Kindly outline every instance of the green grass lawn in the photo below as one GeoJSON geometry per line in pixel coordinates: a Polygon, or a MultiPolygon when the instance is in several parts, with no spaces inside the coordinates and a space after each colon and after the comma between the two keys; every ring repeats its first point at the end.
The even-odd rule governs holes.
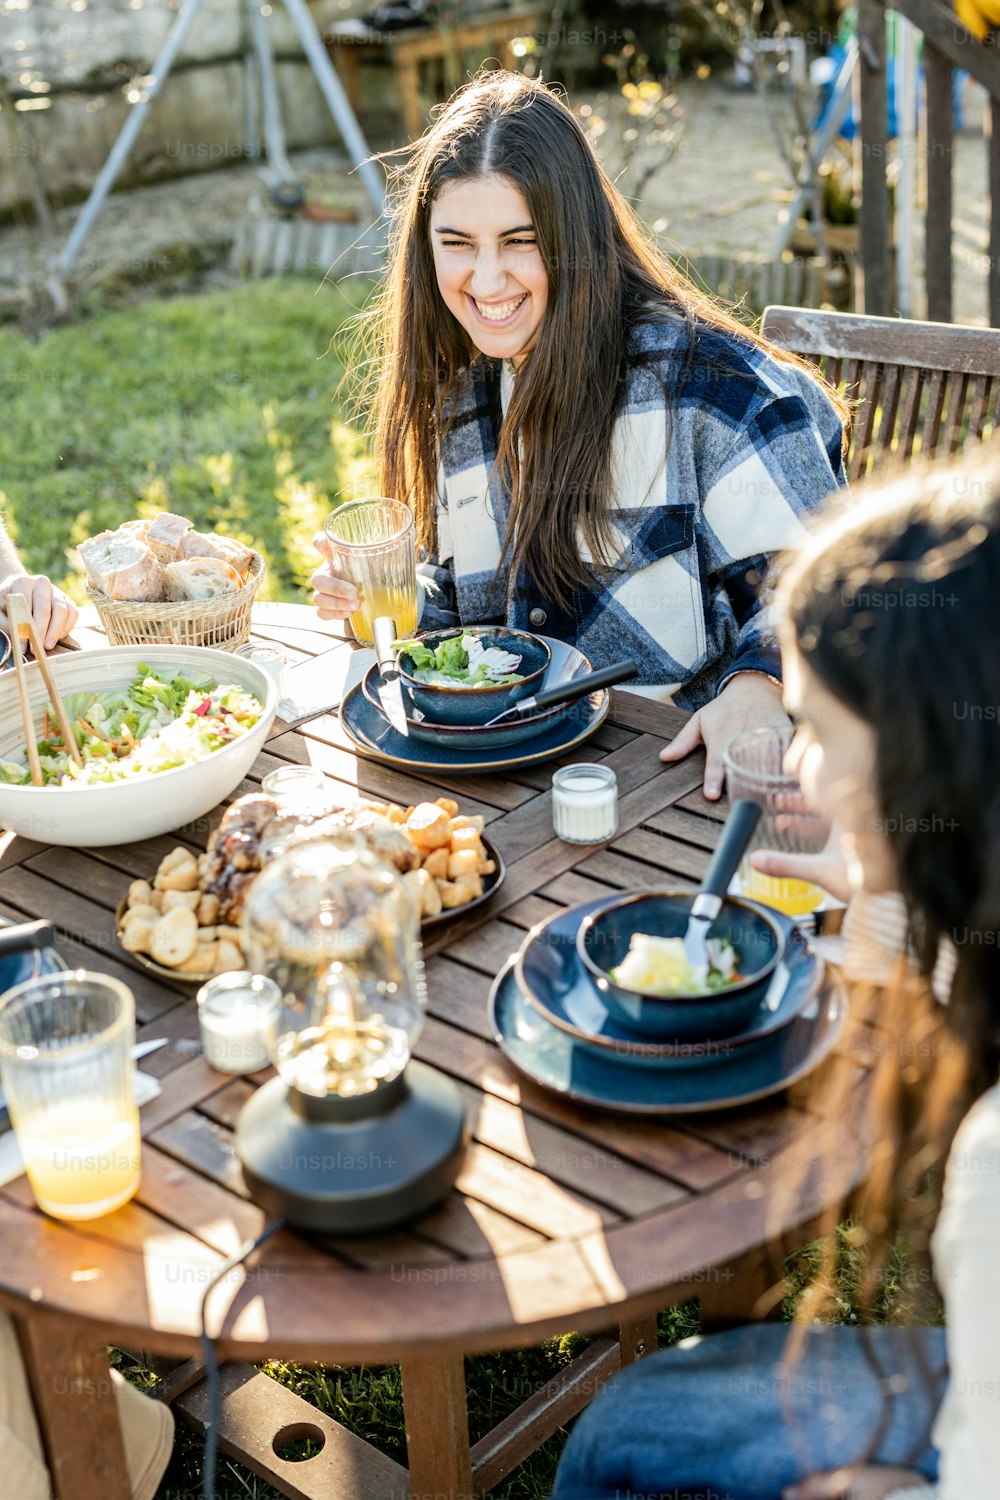
{"type": "MultiPolygon", "coordinates": [[[[318,289],[313,278],[272,280],[100,312],[31,342],[14,332],[0,330],[0,505],[30,570],[47,572],[81,600],[85,597],[70,551],[85,536],[133,517],[166,508],[254,543],[268,561],[267,596],[303,600],[317,559],[309,541],[333,503],[376,482],[364,444],[348,423],[342,362],[330,341],[372,288],[362,280],[318,289]]],[[[396,1459],[406,1460],[398,1370],[306,1369],[275,1360],[264,1369],[396,1459]]],[[[534,1350],[468,1360],[471,1433],[476,1441],[570,1361],[585,1342],[569,1333],[534,1350]]],[[[198,1500],[202,1443],[182,1427],[157,1500],[198,1500]]],[[[494,1493],[505,1500],[541,1500],[548,1494],[565,1433],[553,1439],[494,1493]]],[[[224,1457],[218,1465],[218,1500],[276,1500],[276,1491],[224,1457]]],[[[660,1316],[661,1344],[699,1330],[697,1305],[688,1304],[660,1316]]],[[[858,1268],[846,1250],[836,1291],[840,1317],[853,1321],[858,1268]]],[[[791,1270],[787,1314],[816,1261],[806,1252],[791,1270]]],[[[894,1317],[900,1285],[892,1279],[880,1316],[894,1317]]],[[[152,1379],[123,1357],[118,1362],[139,1385],[152,1379]]]]}
{"type": "Polygon", "coordinates": [[[365,447],[346,419],[346,391],[337,396],[345,368],[330,340],[372,287],[363,280],[321,286],[314,276],[250,283],[234,288],[137,304],[52,330],[33,343],[14,331],[0,331],[0,506],[30,571],[45,571],[80,600],[85,596],[70,550],[90,534],[163,508],[191,517],[199,527],[224,530],[256,545],[269,563],[264,598],[305,599],[306,581],[317,563],[310,539],[338,498],[373,482],[365,447]]]}

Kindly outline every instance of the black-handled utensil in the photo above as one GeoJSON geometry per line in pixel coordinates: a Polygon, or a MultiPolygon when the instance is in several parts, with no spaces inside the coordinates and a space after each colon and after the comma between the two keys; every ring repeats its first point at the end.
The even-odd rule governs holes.
{"type": "Polygon", "coordinates": [[[575,677],[520,700],[511,707],[489,721],[484,727],[489,728],[512,716],[519,717],[541,711],[559,704],[571,702],[579,698],[634,678],[638,675],[638,669],[634,661],[628,660],[575,677]]]}
{"type": "Polygon", "coordinates": [[[0,929],[0,958],[35,949],[45,949],[53,946],[55,941],[55,931],[51,923],[43,920],[33,922],[18,924],[0,929]]]}
{"type": "Polygon", "coordinates": [[[721,908],[723,899],[760,818],[762,810],[759,803],[746,799],[741,799],[734,802],[712,859],[694,900],[684,936],[685,958],[688,964],[701,970],[708,969],[707,944],[708,935],[721,908]]]}

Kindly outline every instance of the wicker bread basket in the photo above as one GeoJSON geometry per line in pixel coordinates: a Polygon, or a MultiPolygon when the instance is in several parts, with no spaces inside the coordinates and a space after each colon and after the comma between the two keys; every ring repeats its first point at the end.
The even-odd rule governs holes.
{"type": "Polygon", "coordinates": [[[116,601],[87,584],[87,595],[94,604],[111,646],[157,644],[207,647],[231,652],[248,640],[251,626],[251,606],[265,575],[265,564],[261,554],[254,552],[246,583],[240,590],[222,594],[208,600],[169,602],[144,602],[116,601]]]}

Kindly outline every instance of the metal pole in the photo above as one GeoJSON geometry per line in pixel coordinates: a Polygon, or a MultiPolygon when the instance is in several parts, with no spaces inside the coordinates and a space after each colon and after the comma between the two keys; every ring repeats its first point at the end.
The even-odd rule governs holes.
{"type": "Polygon", "coordinates": [[[273,56],[267,24],[258,0],[250,0],[250,24],[260,82],[264,131],[268,162],[280,183],[293,184],[297,181],[286,155],[285,140],[276,83],[273,56]]]}
{"type": "Polygon", "coordinates": [[[68,274],[138,134],[146,114],[167,76],[173,63],[204,0],[185,0],[182,7],[151,70],[151,82],[143,98],[131,107],[125,122],[80,214],[57,263],[57,270],[63,277],[68,274]]]}
{"type": "Polygon", "coordinates": [[[374,162],[366,159],[370,155],[367,144],[352,110],[343,87],[323,44],[315,23],[304,0],[284,0],[285,7],[295,28],[318,83],[348,151],[357,166],[369,197],[380,218],[384,215],[384,176],[374,162]]]}
{"type": "Polygon", "coordinates": [[[810,148],[808,160],[808,181],[799,185],[778,231],[773,250],[774,257],[778,258],[786,248],[793,235],[799,214],[807,201],[811,202],[815,211],[816,203],[815,184],[817,171],[840,129],[850,105],[853,81],[858,62],[858,43],[852,37],[845,52],[845,56],[835,80],[820,127],[810,148]]]}

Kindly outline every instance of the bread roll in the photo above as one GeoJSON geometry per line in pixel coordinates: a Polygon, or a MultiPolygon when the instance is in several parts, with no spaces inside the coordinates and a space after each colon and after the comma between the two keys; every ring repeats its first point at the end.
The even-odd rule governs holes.
{"type": "Polygon", "coordinates": [[[171,563],[177,560],[179,543],[184,533],[192,527],[192,522],[186,518],[162,511],[149,524],[145,539],[159,561],[164,564],[171,563]]]}
{"type": "Polygon", "coordinates": [[[184,533],[177,547],[177,560],[184,560],[200,557],[208,557],[223,561],[235,569],[245,579],[252,563],[253,553],[251,549],[235,539],[213,533],[201,533],[193,529],[184,533]]]}
{"type": "Polygon", "coordinates": [[[159,563],[143,539],[132,530],[120,529],[114,532],[106,531],[80,544],[79,553],[91,585],[111,598],[120,601],[155,601],[163,597],[163,580],[159,563]]]}
{"type": "Polygon", "coordinates": [[[243,587],[242,579],[237,571],[221,560],[209,558],[195,558],[167,564],[162,570],[163,584],[166,599],[173,601],[209,599],[228,592],[235,592],[243,587]]]}

